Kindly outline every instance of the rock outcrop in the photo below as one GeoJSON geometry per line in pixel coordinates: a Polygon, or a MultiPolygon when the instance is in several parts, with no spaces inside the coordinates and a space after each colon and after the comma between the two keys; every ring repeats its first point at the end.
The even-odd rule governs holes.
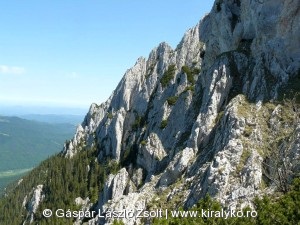
{"type": "MultiPolygon", "coordinates": [[[[191,207],[208,193],[228,207],[235,208],[251,205],[252,200],[255,196],[283,187],[277,185],[290,181],[293,175],[300,172],[299,157],[300,153],[299,110],[294,107],[295,99],[287,97],[296,89],[291,83],[300,82],[300,45],[300,28],[299,1],[286,0],[258,1],[216,0],[212,9],[195,27],[187,31],[177,48],[173,50],[167,43],[162,43],[150,53],[148,59],[139,58],[134,66],[126,72],[123,78],[109,99],[101,105],[93,104],[83,122],[78,128],[73,139],[64,146],[63,155],[71,158],[79,151],[84,151],[84,147],[95,147],[98,151],[97,159],[100,164],[111,158],[120,165],[121,169],[115,174],[109,175],[99,196],[97,207],[103,211],[125,209],[131,210],[146,209],[148,203],[163,191],[168,192],[169,199],[182,192],[181,204],[186,207],[191,207]],[[276,176],[285,170],[286,177],[276,176]]],[[[110,224],[113,220],[105,220],[97,216],[89,224],[110,224]]],[[[141,223],[137,218],[123,218],[125,224],[141,223]]]]}
{"type": "Polygon", "coordinates": [[[33,190],[31,194],[30,192],[31,199],[30,197],[29,201],[26,195],[23,201],[23,207],[26,208],[27,212],[26,220],[30,222],[28,223],[32,223],[34,220],[34,216],[40,204],[43,200],[45,196],[44,197],[43,190],[43,185],[38,185],[37,187],[33,188],[33,190]]]}

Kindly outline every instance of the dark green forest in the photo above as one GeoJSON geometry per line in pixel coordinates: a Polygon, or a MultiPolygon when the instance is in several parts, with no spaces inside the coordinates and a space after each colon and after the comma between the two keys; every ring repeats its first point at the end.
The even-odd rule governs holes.
{"type": "Polygon", "coordinates": [[[106,175],[117,169],[116,164],[109,162],[104,166],[100,165],[95,158],[96,154],[96,150],[90,150],[88,151],[82,151],[71,159],[64,158],[59,155],[55,155],[44,161],[36,168],[32,170],[29,174],[25,176],[23,181],[20,185],[12,184],[8,189],[10,190],[0,202],[0,225],[5,221],[10,221],[10,225],[18,225],[27,218],[27,213],[24,207],[22,207],[23,200],[28,193],[32,192],[32,187],[35,187],[40,184],[44,184],[43,191],[45,195],[45,198],[39,207],[39,209],[36,213],[36,224],[72,224],[73,221],[61,219],[56,220],[55,217],[47,219],[42,216],[42,209],[50,209],[54,210],[62,208],[74,210],[79,208],[75,203],[74,199],[80,196],[83,198],[89,197],[92,202],[97,202],[98,195],[103,185],[106,175]]]}

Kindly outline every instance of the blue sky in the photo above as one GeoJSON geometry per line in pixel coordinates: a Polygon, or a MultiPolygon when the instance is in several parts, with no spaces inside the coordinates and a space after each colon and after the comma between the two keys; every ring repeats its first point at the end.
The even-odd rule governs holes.
{"type": "Polygon", "coordinates": [[[204,14],[209,12],[213,4],[212,0],[203,1],[199,0],[173,1],[168,0],[164,1],[153,0],[149,1],[131,0],[127,1],[113,0],[106,1],[96,0],[53,0],[49,1],[31,0],[12,0],[0,2],[0,25],[1,29],[0,42],[0,104],[64,106],[69,107],[81,107],[88,108],[92,102],[101,103],[107,99],[119,82],[127,69],[134,65],[137,58],[141,56],[147,57],[151,50],[163,41],[169,43],[172,47],[176,47],[187,29],[197,24],[204,14]]]}

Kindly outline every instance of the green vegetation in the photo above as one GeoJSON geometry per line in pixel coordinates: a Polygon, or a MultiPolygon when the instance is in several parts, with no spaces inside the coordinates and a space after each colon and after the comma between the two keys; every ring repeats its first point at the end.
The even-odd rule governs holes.
{"type": "Polygon", "coordinates": [[[110,120],[111,119],[113,118],[113,114],[112,113],[108,113],[107,116],[110,120]]]}
{"type": "Polygon", "coordinates": [[[121,168],[120,169],[120,164],[115,160],[108,160],[108,163],[106,165],[107,174],[114,174],[114,175],[118,173],[118,172],[121,168]]]}
{"type": "Polygon", "coordinates": [[[237,99],[239,104],[237,108],[237,113],[239,117],[243,117],[247,122],[241,139],[243,146],[243,152],[241,160],[236,171],[238,173],[242,170],[249,155],[252,150],[257,151],[263,158],[263,174],[264,184],[268,185],[272,184],[276,184],[278,189],[283,192],[288,192],[289,174],[295,174],[294,170],[290,164],[286,163],[285,159],[287,155],[289,155],[291,151],[291,142],[297,138],[295,131],[299,123],[298,119],[300,115],[299,106],[295,99],[291,100],[289,99],[285,99],[279,102],[266,103],[261,105],[259,109],[252,103],[248,102],[245,96],[239,95],[237,99]],[[259,133],[261,140],[258,142],[254,134],[257,129],[261,133],[259,133]]]}
{"type": "Polygon", "coordinates": [[[195,87],[193,86],[187,86],[182,93],[184,93],[188,91],[190,91],[194,92],[195,91],[195,87]]]}
{"type": "Polygon", "coordinates": [[[160,129],[163,129],[167,126],[168,122],[166,119],[164,121],[163,119],[160,125],[160,129]]]}
{"type": "Polygon", "coordinates": [[[282,196],[274,200],[274,198],[265,196],[263,199],[256,199],[255,202],[256,209],[258,213],[258,218],[257,216],[256,224],[272,224],[277,225],[285,224],[290,225],[299,224],[300,218],[300,212],[299,208],[300,202],[300,179],[298,178],[294,180],[294,181],[290,191],[282,196]]]}
{"type": "Polygon", "coordinates": [[[252,133],[253,129],[251,126],[247,125],[245,126],[244,135],[245,137],[249,137],[252,133]]]}
{"type": "MultiPolygon", "coordinates": [[[[173,217],[172,218],[171,213],[169,214],[168,219],[163,218],[161,219],[155,218],[153,221],[153,225],[161,224],[168,225],[223,225],[238,224],[249,225],[256,219],[249,218],[238,218],[230,217],[226,219],[222,217],[209,217],[201,216],[202,214],[202,210],[207,211],[221,211],[222,207],[220,203],[214,200],[210,197],[207,195],[204,199],[200,200],[197,205],[190,209],[188,210],[196,212],[197,211],[199,216],[193,217],[181,217],[183,216],[173,217]]],[[[246,211],[251,210],[248,208],[244,210],[244,211],[246,215],[246,211]]],[[[181,208],[178,209],[182,212],[184,212],[185,211],[181,208]]]]}
{"type": "Polygon", "coordinates": [[[31,170],[33,169],[31,168],[27,168],[29,169],[12,170],[1,172],[0,173],[0,178],[11,177],[21,175],[26,173],[30,171],[31,170]]]}
{"type": "Polygon", "coordinates": [[[44,184],[43,191],[45,194],[45,198],[41,204],[36,214],[36,224],[73,224],[72,219],[51,217],[46,219],[42,215],[42,209],[50,209],[54,210],[62,208],[63,209],[78,210],[78,206],[75,205],[75,198],[80,197],[84,198],[89,197],[92,202],[97,202],[99,193],[102,189],[106,178],[108,174],[117,172],[120,165],[113,160],[109,160],[101,165],[96,161],[97,153],[96,149],[87,149],[79,152],[71,159],[64,158],[59,155],[54,156],[43,162],[36,168],[23,178],[23,182],[19,185],[11,186],[9,191],[7,197],[0,199],[0,224],[20,225],[26,216],[26,212],[22,205],[23,200],[28,193],[32,193],[32,187],[35,187],[40,184],[44,184]]]}
{"type": "Polygon", "coordinates": [[[150,65],[149,69],[148,67],[147,70],[145,78],[148,79],[153,73],[155,68],[155,64],[151,64],[153,65],[150,65]]]}
{"type": "Polygon", "coordinates": [[[75,131],[75,126],[71,124],[53,124],[45,123],[22,119],[17,117],[8,117],[0,116],[0,174],[5,172],[14,171],[13,173],[7,173],[7,176],[0,176],[0,194],[5,186],[9,183],[16,180],[21,176],[18,171],[34,167],[50,155],[62,150],[65,139],[70,139],[73,135],[75,131]]]}
{"type": "Polygon", "coordinates": [[[242,170],[245,165],[246,161],[251,155],[251,151],[248,149],[244,149],[241,156],[240,161],[239,159],[239,164],[237,165],[235,173],[239,176],[239,174],[242,170]]]}
{"type": "Polygon", "coordinates": [[[257,121],[252,126],[246,124],[244,132],[243,145],[253,148],[253,143],[251,143],[251,135],[255,126],[256,126],[260,129],[262,138],[263,138],[262,143],[263,145],[260,146],[259,153],[264,156],[270,155],[274,154],[274,152],[280,144],[280,140],[290,137],[295,125],[297,117],[296,113],[300,114],[293,109],[300,107],[289,100],[286,100],[281,102],[267,103],[263,104],[260,110],[256,110],[255,104],[248,102],[245,96],[239,95],[239,105],[237,109],[238,115],[250,121],[257,121]],[[270,125],[270,121],[271,117],[278,121],[277,125],[279,129],[275,131],[271,129],[270,125]],[[278,108],[278,113],[271,115],[276,107],[278,108]]]}
{"type": "Polygon", "coordinates": [[[22,119],[15,117],[6,117],[0,116],[0,172],[4,171],[28,168],[31,168],[50,155],[61,150],[66,139],[70,139],[73,135],[75,131],[74,125],[68,124],[51,124],[38,122],[22,119]]]}
{"type": "Polygon", "coordinates": [[[179,96],[172,96],[168,98],[167,101],[168,105],[175,105],[176,101],[177,103],[178,97],[179,96]]]}
{"type": "Polygon", "coordinates": [[[16,181],[20,179],[25,175],[32,169],[30,168],[31,169],[26,169],[12,170],[1,172],[0,173],[0,196],[4,194],[4,190],[7,185],[16,181]]]}
{"type": "Polygon", "coordinates": [[[174,183],[169,186],[165,189],[156,194],[154,198],[148,203],[147,207],[149,210],[164,209],[173,209],[177,208],[182,205],[182,200],[185,196],[185,192],[178,192],[170,198],[169,195],[174,189],[177,189],[183,187],[183,186],[186,187],[189,185],[186,183],[184,185],[184,179],[179,178],[175,183],[174,183]]]}
{"type": "Polygon", "coordinates": [[[139,143],[144,146],[147,144],[147,141],[145,140],[143,140],[139,143]]]}
{"type": "Polygon", "coordinates": [[[145,125],[145,121],[144,117],[140,116],[137,115],[135,120],[133,124],[132,125],[132,129],[133,131],[137,131],[137,130],[145,125]]]}
{"type": "Polygon", "coordinates": [[[120,220],[114,220],[112,225],[126,225],[120,220]]]}
{"type": "Polygon", "coordinates": [[[166,70],[162,77],[160,81],[162,85],[163,88],[167,86],[172,79],[173,79],[175,75],[176,67],[173,63],[172,65],[169,65],[167,71],[166,70]]]}
{"type": "Polygon", "coordinates": [[[221,120],[224,115],[224,111],[220,111],[217,116],[215,120],[215,124],[218,124],[220,120],[221,120]]]}
{"type": "Polygon", "coordinates": [[[141,121],[141,117],[137,116],[133,124],[132,125],[132,130],[136,131],[136,129],[137,131],[140,126],[141,121]]]}
{"type": "Polygon", "coordinates": [[[132,152],[132,148],[128,148],[123,152],[123,156],[121,160],[121,164],[123,164],[127,162],[128,160],[129,162],[129,157],[131,156],[132,152]]]}
{"type": "Polygon", "coordinates": [[[190,82],[194,82],[193,74],[192,73],[189,67],[185,65],[186,66],[182,66],[182,70],[187,76],[188,81],[190,82]]]}
{"type": "MultiPolygon", "coordinates": [[[[281,225],[283,224],[288,225],[292,225],[299,224],[300,218],[300,212],[299,208],[300,202],[300,178],[295,179],[290,191],[283,195],[278,198],[270,197],[264,197],[261,199],[256,198],[254,202],[254,210],[257,212],[252,214],[253,216],[258,215],[255,217],[248,216],[242,217],[229,217],[225,219],[224,217],[207,217],[203,216],[191,217],[184,217],[180,216],[176,217],[172,217],[169,213],[168,219],[162,218],[154,218],[152,224],[155,225],[161,224],[168,225],[188,225],[192,224],[197,225],[228,225],[232,224],[249,225],[281,225]]],[[[221,211],[222,207],[220,203],[214,200],[207,195],[207,196],[199,201],[193,208],[189,209],[191,211],[197,211],[198,215],[202,215],[202,210],[221,211]]],[[[243,215],[251,215],[252,210],[248,207],[243,209],[243,215]]],[[[181,207],[180,212],[185,212],[181,207]]]]}
{"type": "Polygon", "coordinates": [[[183,66],[182,67],[182,72],[183,72],[187,75],[187,79],[189,83],[193,86],[195,83],[195,81],[194,76],[200,73],[200,69],[196,67],[191,68],[185,65],[183,66]]]}
{"type": "Polygon", "coordinates": [[[200,73],[200,69],[196,67],[192,69],[194,70],[191,72],[195,75],[200,73]]]}

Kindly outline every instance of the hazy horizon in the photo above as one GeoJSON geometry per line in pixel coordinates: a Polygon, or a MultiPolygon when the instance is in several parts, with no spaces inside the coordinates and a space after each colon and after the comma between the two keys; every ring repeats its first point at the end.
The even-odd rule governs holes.
{"type": "Polygon", "coordinates": [[[81,116],[85,115],[88,111],[90,107],[77,107],[67,106],[51,105],[53,106],[45,105],[33,105],[9,104],[5,105],[0,103],[0,115],[5,116],[17,116],[33,114],[50,115],[76,115],[81,116]]]}

